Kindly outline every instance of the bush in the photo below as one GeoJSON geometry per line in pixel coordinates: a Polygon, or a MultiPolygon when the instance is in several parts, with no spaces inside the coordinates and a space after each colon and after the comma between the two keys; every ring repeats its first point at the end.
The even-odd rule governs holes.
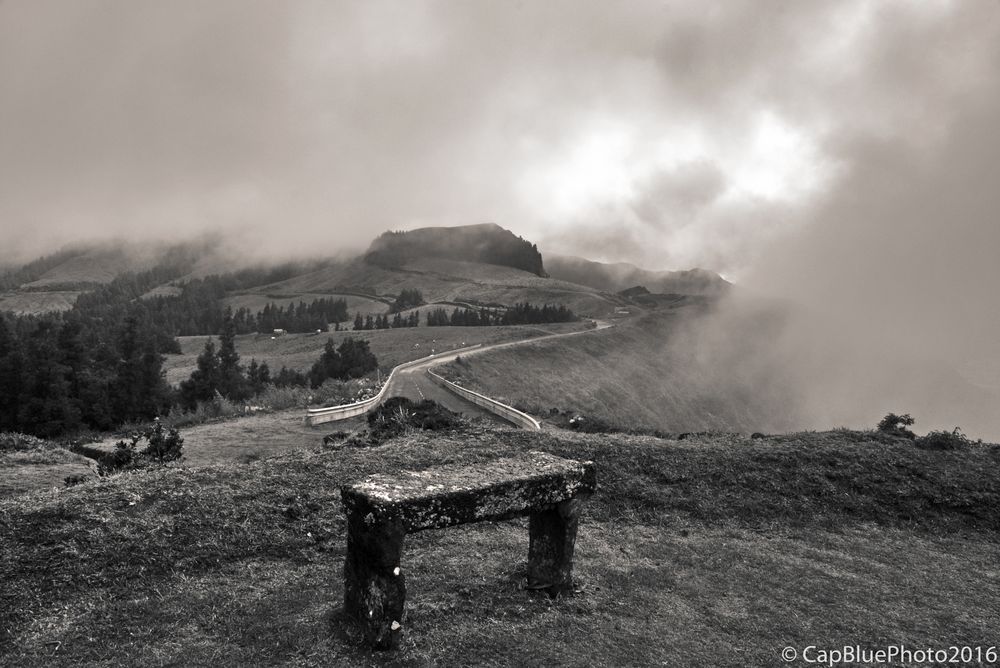
{"type": "Polygon", "coordinates": [[[77,475],[71,475],[64,477],[63,483],[65,487],[70,487],[78,485],[83,483],[88,480],[88,476],[76,474],[77,475]]]}
{"type": "Polygon", "coordinates": [[[931,431],[926,435],[915,440],[916,447],[934,450],[954,450],[962,448],[972,443],[961,431],[957,426],[953,431],[931,431]]]}
{"type": "Polygon", "coordinates": [[[172,428],[165,432],[162,424],[158,420],[153,427],[144,434],[148,443],[147,447],[141,454],[160,464],[180,459],[183,443],[183,439],[177,429],[172,428]]]}
{"type": "Polygon", "coordinates": [[[7,451],[21,451],[34,450],[45,446],[48,442],[40,438],[31,435],[15,432],[2,432],[0,435],[0,452],[7,451]]]}
{"type": "Polygon", "coordinates": [[[568,424],[570,429],[586,433],[614,433],[622,430],[602,419],[598,417],[586,417],[581,415],[577,415],[570,418],[568,424]]]}
{"type": "Polygon", "coordinates": [[[322,438],[322,444],[325,446],[337,445],[336,444],[347,439],[349,435],[348,432],[340,430],[340,431],[333,432],[327,435],[322,438]]]}
{"type": "Polygon", "coordinates": [[[164,429],[163,424],[157,421],[151,428],[132,433],[129,438],[118,441],[113,451],[103,456],[98,463],[98,473],[103,476],[131,469],[136,469],[154,462],[160,464],[180,459],[184,440],[176,428],[164,429]],[[147,440],[147,445],[142,451],[136,449],[141,440],[147,440]]]}
{"type": "Polygon", "coordinates": [[[915,421],[909,414],[897,415],[893,413],[889,413],[880,421],[876,428],[878,432],[912,440],[916,438],[915,433],[906,427],[912,426],[915,421]]]}
{"type": "Polygon", "coordinates": [[[352,438],[349,442],[355,445],[375,445],[405,432],[410,429],[435,430],[452,429],[460,424],[458,416],[436,402],[425,399],[416,404],[406,397],[391,397],[367,416],[369,430],[367,438],[352,438]]]}

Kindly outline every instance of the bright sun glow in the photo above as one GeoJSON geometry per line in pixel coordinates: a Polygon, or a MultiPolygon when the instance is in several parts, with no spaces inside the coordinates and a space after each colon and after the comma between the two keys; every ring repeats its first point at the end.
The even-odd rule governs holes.
{"type": "Polygon", "coordinates": [[[606,123],[592,127],[567,149],[556,156],[538,156],[532,167],[523,173],[519,183],[522,196],[534,207],[543,209],[548,216],[558,219],[571,219],[606,206],[629,206],[644,193],[639,190],[658,172],[668,173],[693,162],[708,162],[721,172],[726,184],[720,200],[729,205],[744,200],[765,200],[790,203],[811,197],[824,183],[830,174],[815,141],[805,130],[797,128],[773,113],[764,111],[749,119],[745,133],[713,135],[695,123],[660,128],[657,142],[644,139],[650,134],[619,124],[606,123]]]}
{"type": "Polygon", "coordinates": [[[747,195],[772,200],[793,200],[812,191],[818,184],[821,176],[820,163],[815,146],[809,138],[771,113],[764,112],[759,116],[748,142],[741,151],[734,152],[721,162],[730,182],[733,196],[747,195]]]}
{"type": "Polygon", "coordinates": [[[632,195],[633,181],[629,166],[632,141],[627,131],[618,127],[606,127],[590,133],[573,146],[566,155],[525,176],[522,183],[534,201],[547,201],[557,215],[573,215],[603,202],[627,199],[632,195]]]}

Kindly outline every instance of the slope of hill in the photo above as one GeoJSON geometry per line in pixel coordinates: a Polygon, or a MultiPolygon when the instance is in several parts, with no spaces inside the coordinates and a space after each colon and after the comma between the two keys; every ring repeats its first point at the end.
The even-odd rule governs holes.
{"type": "Polygon", "coordinates": [[[685,294],[716,294],[729,284],[710,272],[644,272],[628,265],[603,265],[576,258],[555,258],[556,277],[548,277],[537,247],[496,224],[430,228],[380,235],[364,257],[293,262],[251,268],[225,257],[210,240],[167,246],[135,246],[116,244],[66,251],[34,262],[3,276],[7,291],[0,300],[0,309],[31,313],[69,308],[76,296],[69,293],[109,281],[126,272],[168,267],[169,282],[151,288],[144,297],[177,295],[181,283],[213,274],[225,275],[229,291],[228,303],[262,307],[266,300],[305,300],[334,295],[375,302],[358,301],[352,310],[375,313],[385,309],[375,301],[386,303],[405,288],[419,288],[427,302],[510,305],[520,302],[563,304],[579,314],[599,317],[630,301],[612,293],[642,281],[651,291],[685,294]]]}
{"type": "MultiPolygon", "coordinates": [[[[273,338],[269,335],[244,335],[236,337],[236,348],[245,364],[252,359],[267,363],[273,374],[283,366],[306,373],[320,356],[328,339],[333,339],[338,345],[346,338],[365,340],[378,359],[380,366],[386,373],[398,364],[427,356],[433,351],[437,353],[478,344],[485,344],[531,338],[542,334],[543,330],[533,325],[514,326],[464,327],[428,327],[354,331],[326,332],[319,334],[289,334],[273,338]]],[[[177,338],[183,353],[167,356],[164,365],[167,381],[176,384],[188,378],[197,365],[197,357],[202,351],[208,336],[186,336],[177,338]]],[[[546,330],[559,331],[574,331],[584,327],[586,323],[559,323],[545,326],[546,330]]]]}
{"type": "Polygon", "coordinates": [[[710,430],[771,432],[875,423],[888,412],[913,413],[921,429],[952,429],[958,424],[974,437],[1000,438],[1000,418],[995,411],[1000,395],[967,382],[954,371],[919,360],[891,357],[883,350],[860,351],[822,338],[801,335],[791,314],[780,309],[757,309],[735,315],[702,303],[702,297],[689,297],[690,301],[619,321],[616,327],[561,341],[531,343],[517,349],[491,352],[443,367],[448,378],[540,417],[554,409],[574,411],[624,427],[643,427],[675,432],[710,430]]]}
{"type": "Polygon", "coordinates": [[[449,227],[431,227],[399,232],[385,232],[373,241],[365,256],[365,260],[373,264],[389,268],[401,267],[411,260],[421,258],[434,258],[500,265],[522,270],[544,277],[545,273],[542,257],[534,245],[498,225],[492,223],[449,227]]]}
{"type": "Polygon", "coordinates": [[[649,271],[627,263],[615,263],[611,264],[591,261],[584,258],[547,253],[545,257],[549,275],[555,278],[609,292],[618,292],[641,284],[652,293],[669,293],[691,295],[721,295],[731,287],[730,283],[711,271],[696,269],[681,271],[649,271]]]}
{"type": "MultiPolygon", "coordinates": [[[[445,433],[410,433],[373,448],[322,449],[310,444],[271,460],[207,467],[176,465],[0,501],[0,582],[0,664],[23,666],[80,665],[283,665],[316,666],[407,665],[586,665],[763,666],[779,664],[782,647],[841,647],[845,642],[880,648],[888,638],[907,647],[993,646],[998,625],[996,565],[1000,557],[995,447],[979,446],[952,452],[924,451],[857,432],[813,433],[754,440],[741,436],[677,441],[640,437],[525,433],[476,426],[445,433]],[[391,655],[372,655],[342,612],[345,523],[339,497],[340,485],[377,473],[483,461],[532,450],[596,462],[600,487],[583,510],[576,546],[575,594],[552,601],[525,591],[526,521],[483,523],[407,536],[404,558],[408,598],[401,649],[391,655]]],[[[234,439],[245,444],[244,432],[234,424],[234,439]]]]}
{"type": "Polygon", "coordinates": [[[543,278],[528,272],[498,265],[431,258],[413,258],[400,267],[386,268],[358,259],[352,261],[332,263],[315,270],[280,282],[254,288],[253,293],[295,295],[307,293],[344,294],[360,293],[374,296],[397,295],[403,289],[419,289],[427,302],[456,302],[509,305],[520,302],[563,304],[577,313],[598,316],[609,312],[627,301],[591,288],[553,279],[543,278]]]}
{"type": "Polygon", "coordinates": [[[11,292],[0,293],[0,312],[9,312],[18,315],[36,315],[47,313],[65,311],[71,309],[81,291],[13,291],[11,292]]]}
{"type": "Polygon", "coordinates": [[[44,290],[54,286],[100,284],[109,282],[122,273],[147,268],[156,262],[153,258],[139,258],[136,254],[119,247],[91,248],[71,257],[48,270],[37,279],[20,286],[22,290],[44,290]]]}

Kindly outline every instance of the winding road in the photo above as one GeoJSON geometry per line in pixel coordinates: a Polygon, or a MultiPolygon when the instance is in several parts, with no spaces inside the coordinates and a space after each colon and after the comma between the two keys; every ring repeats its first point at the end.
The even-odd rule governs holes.
{"type": "Polygon", "coordinates": [[[408,398],[414,401],[430,399],[450,410],[471,417],[484,417],[507,425],[506,421],[478,406],[448,391],[431,381],[427,373],[430,368],[451,362],[460,356],[467,357],[504,348],[579,335],[615,326],[607,321],[594,320],[596,327],[572,332],[547,334],[539,337],[464,349],[443,353],[414,366],[399,370],[393,378],[387,391],[387,397],[399,396],[408,398]]]}

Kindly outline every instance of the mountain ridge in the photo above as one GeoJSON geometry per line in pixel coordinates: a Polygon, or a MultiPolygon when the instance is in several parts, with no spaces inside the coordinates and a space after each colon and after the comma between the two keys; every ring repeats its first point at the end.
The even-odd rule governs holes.
{"type": "Polygon", "coordinates": [[[648,270],[626,262],[604,263],[580,257],[546,252],[547,266],[551,277],[595,288],[606,292],[617,293],[638,286],[643,286],[652,293],[672,293],[693,295],[714,296],[725,294],[733,285],[716,273],[702,268],[694,268],[685,270],[661,271],[648,270]]]}
{"type": "Polygon", "coordinates": [[[729,285],[720,277],[700,269],[689,272],[649,272],[630,265],[605,265],[580,258],[572,258],[584,271],[567,270],[566,256],[553,255],[554,274],[547,271],[544,257],[533,243],[496,224],[486,223],[451,227],[427,227],[401,232],[387,232],[377,236],[364,254],[347,259],[332,256],[314,261],[255,263],[227,257],[214,240],[192,241],[171,245],[111,242],[59,251],[12,269],[0,276],[0,311],[35,314],[69,309],[79,295],[124,274],[168,264],[177,266],[174,278],[153,289],[150,294],[175,295],[180,284],[213,274],[225,276],[249,268],[293,267],[278,281],[245,287],[240,293],[296,295],[359,293],[378,298],[394,295],[407,286],[421,289],[430,301],[513,304],[519,302],[564,303],[578,313],[599,316],[627,302],[614,293],[641,283],[652,291],[694,295],[719,294],[729,285]],[[613,289],[619,284],[607,278],[615,271],[636,281],[613,289]]]}

